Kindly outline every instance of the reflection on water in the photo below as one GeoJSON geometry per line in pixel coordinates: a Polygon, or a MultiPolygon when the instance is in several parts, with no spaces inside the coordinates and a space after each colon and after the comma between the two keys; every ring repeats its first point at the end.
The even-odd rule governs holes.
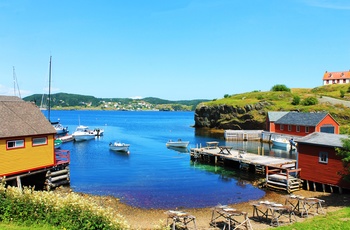
{"type": "Polygon", "coordinates": [[[171,150],[178,151],[176,152],[183,153],[189,153],[190,152],[188,148],[178,147],[168,146],[167,148],[171,150]]]}

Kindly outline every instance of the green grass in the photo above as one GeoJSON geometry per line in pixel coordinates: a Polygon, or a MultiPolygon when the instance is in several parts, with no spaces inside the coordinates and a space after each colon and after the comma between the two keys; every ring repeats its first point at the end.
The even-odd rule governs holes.
{"type": "Polygon", "coordinates": [[[338,211],[332,212],[330,212],[323,216],[316,216],[312,218],[306,220],[302,222],[292,224],[292,225],[280,227],[279,227],[275,229],[284,230],[309,230],[314,229],[321,230],[319,229],[330,230],[343,230],[350,229],[350,207],[346,207],[338,211]]]}
{"type": "MultiPolygon", "coordinates": [[[[350,133],[350,109],[342,105],[320,104],[305,106],[302,103],[306,98],[311,97],[319,98],[325,96],[350,101],[350,84],[340,84],[336,85],[329,85],[317,87],[312,89],[304,88],[292,88],[290,92],[282,91],[268,91],[264,92],[260,91],[256,91],[239,94],[235,94],[227,96],[224,98],[202,103],[199,105],[216,106],[225,105],[243,108],[247,105],[254,105],[260,102],[266,102],[270,104],[269,106],[265,106],[264,109],[265,113],[269,111],[289,111],[312,112],[327,112],[331,114],[340,125],[340,132],[343,134],[350,133]],[[300,97],[300,105],[292,105],[292,100],[296,96],[300,97]],[[340,91],[345,92],[344,97],[342,99],[340,91]]],[[[259,121],[263,121],[266,119],[266,115],[262,113],[257,114],[252,114],[255,120],[259,121]]]]}
{"type": "Polygon", "coordinates": [[[46,225],[36,225],[26,226],[14,223],[0,223],[0,230],[35,230],[59,230],[62,228],[57,228],[52,226],[46,225]]]}

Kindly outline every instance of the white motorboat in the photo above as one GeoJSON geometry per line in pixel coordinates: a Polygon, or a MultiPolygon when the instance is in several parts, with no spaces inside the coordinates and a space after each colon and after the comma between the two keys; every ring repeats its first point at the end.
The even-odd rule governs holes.
{"type": "Polygon", "coordinates": [[[94,131],[89,129],[88,126],[79,125],[76,129],[74,133],[73,131],[72,137],[73,137],[75,141],[84,141],[88,140],[93,139],[95,138],[95,134],[94,131]]]}
{"type": "Polygon", "coordinates": [[[115,143],[110,143],[109,146],[110,150],[117,151],[125,152],[129,153],[129,150],[130,144],[127,144],[119,142],[113,142],[115,143]]]}
{"type": "Polygon", "coordinates": [[[275,137],[277,138],[272,139],[272,142],[274,146],[288,150],[294,150],[296,149],[296,145],[294,141],[293,142],[293,138],[289,140],[285,139],[287,138],[279,137],[275,137]]]}
{"type": "Polygon", "coordinates": [[[188,144],[189,146],[189,141],[183,141],[180,139],[179,139],[176,141],[169,140],[166,144],[167,147],[172,147],[183,148],[187,148],[188,144]]]}

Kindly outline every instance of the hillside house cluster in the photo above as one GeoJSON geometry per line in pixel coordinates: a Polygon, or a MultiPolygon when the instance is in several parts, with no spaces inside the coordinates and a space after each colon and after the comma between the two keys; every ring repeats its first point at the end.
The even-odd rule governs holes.
{"type": "Polygon", "coordinates": [[[328,72],[326,71],[323,77],[323,85],[338,84],[345,84],[350,83],[350,69],[349,71],[335,72],[328,72]]]}
{"type": "Polygon", "coordinates": [[[56,131],[37,106],[29,102],[26,102],[15,96],[0,96],[0,179],[7,181],[7,184],[20,186],[25,185],[35,185],[38,187],[46,187],[46,188],[60,184],[64,184],[69,183],[69,170],[67,169],[69,164],[69,152],[62,150],[56,150],[54,146],[56,131]],[[54,175],[60,175],[61,181],[57,179],[54,175]]]}

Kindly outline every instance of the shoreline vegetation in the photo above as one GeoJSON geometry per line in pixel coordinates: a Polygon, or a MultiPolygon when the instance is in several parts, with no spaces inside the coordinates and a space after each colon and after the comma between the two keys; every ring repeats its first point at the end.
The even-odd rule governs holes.
{"type": "MultiPolygon", "coordinates": [[[[134,229],[145,230],[170,229],[166,227],[167,217],[165,213],[167,209],[144,209],[130,206],[122,202],[118,198],[110,196],[99,196],[72,192],[69,187],[61,187],[51,192],[41,191],[35,191],[29,188],[21,189],[10,187],[8,192],[3,186],[0,193],[2,198],[1,211],[1,222],[6,225],[12,223],[15,225],[26,227],[33,225],[43,229],[62,229],[134,229]],[[59,215],[54,214],[50,209],[58,211],[59,215]],[[10,197],[11,203],[7,198],[10,197]],[[11,217],[6,214],[12,214],[11,217]]],[[[350,199],[348,194],[327,193],[301,190],[292,194],[308,197],[316,197],[325,200],[324,208],[327,215],[312,216],[305,218],[301,218],[297,215],[297,223],[292,225],[288,223],[284,223],[282,229],[296,229],[294,226],[297,225],[297,229],[308,229],[312,226],[317,226],[317,229],[350,229],[349,213],[350,199]],[[318,224],[319,221],[322,225],[318,224]]],[[[275,228],[264,222],[260,222],[252,218],[252,203],[265,200],[271,201],[284,204],[287,194],[266,190],[266,195],[260,199],[236,204],[227,204],[236,209],[248,213],[253,229],[266,229],[275,228]]],[[[191,208],[177,209],[187,212],[196,217],[197,230],[212,229],[216,229],[209,226],[213,207],[205,208],[191,208]]],[[[2,228],[0,224],[0,229],[7,229],[7,227],[2,228]]]]}

